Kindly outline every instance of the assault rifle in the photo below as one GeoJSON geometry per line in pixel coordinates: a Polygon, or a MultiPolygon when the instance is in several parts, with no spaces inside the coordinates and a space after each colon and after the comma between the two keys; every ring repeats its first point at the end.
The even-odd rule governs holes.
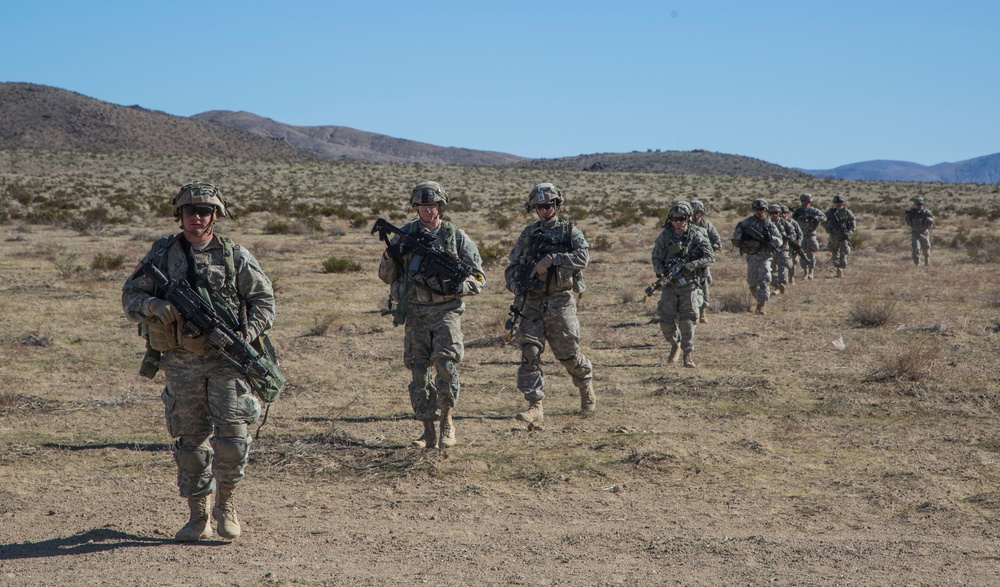
{"type": "Polygon", "coordinates": [[[643,301],[647,301],[656,291],[660,290],[666,285],[672,281],[676,281],[681,286],[687,285],[688,281],[682,276],[682,272],[687,262],[687,258],[675,258],[667,263],[664,274],[658,276],[657,280],[645,289],[643,301]]]}
{"type": "Polygon", "coordinates": [[[797,243],[793,240],[790,239],[786,241],[793,255],[793,266],[794,264],[794,258],[796,257],[800,258],[803,264],[808,264],[808,260],[805,253],[800,244],[797,243]]]}
{"type": "Polygon", "coordinates": [[[372,235],[378,232],[380,240],[386,244],[388,254],[400,271],[404,270],[403,256],[411,252],[415,253],[410,262],[410,268],[417,269],[426,260],[425,268],[429,276],[427,283],[419,283],[442,295],[455,295],[461,292],[463,282],[471,275],[481,282],[486,278],[478,269],[445,251],[437,245],[435,236],[421,231],[410,234],[379,217],[371,230],[372,235]],[[393,245],[390,235],[398,235],[398,241],[393,245]]]}
{"type": "Polygon", "coordinates": [[[512,340],[516,332],[518,323],[521,319],[523,310],[526,303],[528,289],[546,289],[555,267],[550,267],[547,274],[545,283],[532,273],[533,267],[528,267],[526,263],[515,268],[515,278],[516,288],[515,297],[509,308],[509,314],[505,324],[506,336],[508,343],[512,340]]]}
{"type": "MultiPolygon", "coordinates": [[[[759,244],[760,250],[769,251],[773,251],[773,244],[770,239],[754,227],[748,224],[744,224],[742,228],[742,241],[751,241],[759,244]]],[[[743,254],[744,250],[741,245],[741,255],[743,254]]],[[[754,253],[758,251],[752,251],[746,250],[751,253],[754,253]]]]}
{"type": "Polygon", "coordinates": [[[837,215],[835,211],[830,218],[829,216],[827,224],[828,228],[834,228],[844,235],[849,236],[850,232],[848,228],[846,220],[841,220],[838,214],[837,215]]]}
{"type": "MultiPolygon", "coordinates": [[[[149,260],[141,265],[136,273],[140,271],[150,278],[162,292],[161,297],[171,303],[183,319],[182,335],[191,339],[206,334],[206,345],[217,351],[243,374],[259,396],[267,402],[273,401],[282,390],[285,380],[273,359],[253,347],[219,317],[213,306],[196,292],[186,280],[173,280],[168,278],[149,260]]],[[[268,352],[273,354],[269,347],[268,352]]]]}

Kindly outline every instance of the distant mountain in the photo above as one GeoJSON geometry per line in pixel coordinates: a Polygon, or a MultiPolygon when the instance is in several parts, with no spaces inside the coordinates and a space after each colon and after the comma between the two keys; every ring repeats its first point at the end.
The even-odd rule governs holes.
{"type": "Polygon", "coordinates": [[[553,159],[535,159],[528,161],[525,165],[544,168],[592,171],[679,174],[747,176],[760,177],[809,177],[806,173],[745,156],[724,154],[699,149],[691,151],[653,151],[622,153],[610,153],[583,155],[553,159]]]}
{"type": "Polygon", "coordinates": [[[355,161],[465,165],[470,166],[490,166],[515,164],[525,159],[505,153],[439,146],[367,132],[341,126],[295,126],[281,123],[251,113],[220,110],[213,110],[192,116],[193,119],[219,123],[265,137],[284,140],[294,147],[326,159],[338,159],[355,161]]]}
{"type": "Polygon", "coordinates": [[[158,154],[267,159],[303,159],[310,156],[281,141],[266,138],[227,126],[175,116],[135,106],[120,106],[101,101],[73,92],[43,85],[0,82],[0,148],[20,148],[98,152],[138,151],[158,154]]]}
{"type": "Polygon", "coordinates": [[[799,170],[817,177],[854,180],[899,181],[918,181],[952,183],[972,183],[993,184],[1000,183],[1000,152],[955,163],[942,163],[930,166],[909,162],[880,160],[868,161],[844,165],[828,170],[799,170]]]}

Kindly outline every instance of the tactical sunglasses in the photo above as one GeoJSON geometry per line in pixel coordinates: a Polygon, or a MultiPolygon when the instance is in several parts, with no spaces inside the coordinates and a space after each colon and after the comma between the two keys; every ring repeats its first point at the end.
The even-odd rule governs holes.
{"type": "Polygon", "coordinates": [[[215,211],[215,206],[202,206],[192,205],[188,205],[183,205],[182,208],[183,212],[189,215],[194,216],[208,217],[213,215],[215,211]]]}
{"type": "Polygon", "coordinates": [[[536,208],[544,210],[547,210],[553,208],[553,205],[549,203],[545,203],[547,204],[538,204],[537,203],[536,208]]]}

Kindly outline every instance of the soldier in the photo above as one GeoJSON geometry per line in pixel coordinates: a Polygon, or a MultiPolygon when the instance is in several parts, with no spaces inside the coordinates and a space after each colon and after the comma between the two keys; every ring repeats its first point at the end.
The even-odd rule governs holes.
{"type": "Polygon", "coordinates": [[[441,217],[449,199],[446,192],[438,182],[426,181],[416,184],[411,193],[410,201],[419,216],[400,228],[409,235],[423,235],[433,240],[437,247],[475,268],[476,272],[457,285],[454,292],[440,288],[434,266],[423,257],[404,247],[399,250],[400,259],[393,259],[387,250],[383,255],[378,270],[379,279],[391,286],[397,303],[394,324],[405,324],[403,358],[404,364],[411,372],[409,395],[415,418],[423,423],[424,433],[410,444],[416,448],[449,448],[456,444],[453,412],[461,389],[456,364],[462,360],[464,351],[461,317],[465,308],[463,297],[480,293],[485,285],[480,254],[477,247],[464,231],[441,217]],[[433,381],[429,373],[432,364],[436,373],[433,381]],[[440,419],[440,436],[436,425],[440,419]]]}
{"type": "MultiPolygon", "coordinates": [[[[689,204],[692,210],[691,225],[703,229],[707,236],[711,245],[713,253],[721,248],[721,237],[718,231],[714,226],[712,222],[705,217],[705,207],[699,200],[691,200],[689,204]]],[[[713,283],[710,267],[706,265],[704,268],[704,276],[699,281],[701,285],[702,295],[702,302],[699,312],[699,323],[707,323],[707,310],[709,299],[709,286],[713,283]]]]}
{"type": "Polygon", "coordinates": [[[757,199],[751,204],[753,214],[738,223],[731,239],[734,246],[739,248],[741,255],[746,255],[747,279],[750,291],[757,302],[756,313],[762,315],[766,314],[765,307],[770,296],[771,266],[772,252],[781,246],[782,239],[775,224],[767,218],[768,204],[762,199],[757,199]]]}
{"type": "Polygon", "coordinates": [[[788,268],[789,273],[788,280],[789,285],[794,284],[795,273],[796,269],[796,260],[802,258],[803,254],[802,246],[803,240],[803,232],[800,226],[795,220],[790,218],[790,208],[782,203],[781,208],[781,218],[786,222],[789,229],[790,239],[789,239],[791,259],[788,268]]]}
{"type": "MultiPolygon", "coordinates": [[[[166,386],[162,393],[168,431],[176,441],[172,452],[177,465],[180,495],[188,500],[190,519],[175,535],[177,542],[189,542],[212,537],[208,508],[213,492],[216,496],[212,516],[217,522],[219,536],[230,541],[240,536],[241,528],[232,497],[247,468],[251,439],[247,426],[258,420],[262,408],[244,375],[231,362],[206,345],[206,334],[191,338],[184,335],[184,320],[151,279],[138,270],[123,285],[122,304],[127,317],[146,326],[150,347],[163,353],[158,364],[166,373],[166,386]]],[[[181,233],[157,240],[142,261],[152,261],[169,279],[186,280],[247,341],[255,341],[271,327],[276,312],[272,284],[250,251],[213,230],[219,217],[231,216],[228,205],[215,185],[197,182],[183,186],[172,201],[174,217],[180,222],[181,233]]]]}
{"type": "Polygon", "coordinates": [[[918,197],[913,199],[914,206],[905,212],[905,219],[911,230],[911,239],[912,259],[915,265],[919,266],[921,250],[922,252],[925,266],[929,265],[930,231],[936,221],[930,210],[925,208],[925,203],[922,198],[918,197]]]}
{"type": "Polygon", "coordinates": [[[815,254],[820,248],[816,233],[819,226],[825,225],[826,217],[822,211],[811,206],[812,195],[805,193],[800,196],[800,206],[792,214],[792,218],[800,226],[802,233],[801,244],[805,259],[800,259],[801,266],[805,271],[805,278],[809,280],[813,279],[813,274],[816,263],[815,254]]]}
{"type": "Polygon", "coordinates": [[[526,227],[514,243],[505,272],[506,286],[515,296],[515,306],[521,302],[520,317],[515,339],[521,350],[521,362],[517,372],[517,386],[529,403],[528,409],[516,415],[517,419],[536,427],[542,423],[544,416],[542,404],[544,380],[540,364],[546,341],[551,344],[553,354],[569,373],[580,394],[581,417],[589,417],[596,412],[596,398],[592,384],[592,364],[580,350],[580,330],[577,314],[577,302],[572,293],[582,294],[585,288],[581,274],[589,263],[589,246],[581,230],[569,221],[559,219],[558,215],[564,198],[560,189],[550,183],[540,183],[531,190],[525,208],[536,213],[538,221],[526,227]]]}
{"type": "Polygon", "coordinates": [[[788,222],[781,218],[781,206],[777,204],[771,204],[768,209],[771,222],[775,224],[781,237],[782,242],[780,246],[773,251],[772,258],[773,269],[771,284],[782,294],[786,293],[786,284],[789,280],[789,268],[791,261],[789,241],[794,237],[794,231],[788,222]]]}
{"type": "Polygon", "coordinates": [[[702,304],[703,291],[699,284],[705,277],[708,268],[714,261],[713,246],[704,230],[689,225],[693,214],[692,206],[677,204],[670,209],[668,220],[655,242],[652,257],[653,268],[662,285],[662,291],[657,310],[661,331],[671,346],[669,362],[673,363],[677,361],[679,349],[683,351],[683,365],[692,369],[696,366],[691,357],[695,327],[702,304]],[[671,268],[677,262],[682,268],[676,278],[671,268]]]}
{"type": "Polygon", "coordinates": [[[828,248],[832,255],[832,260],[835,267],[837,278],[842,277],[847,265],[847,259],[851,251],[850,236],[856,230],[856,219],[854,215],[846,206],[845,198],[838,194],[833,197],[833,207],[827,210],[825,226],[829,236],[828,248]]]}

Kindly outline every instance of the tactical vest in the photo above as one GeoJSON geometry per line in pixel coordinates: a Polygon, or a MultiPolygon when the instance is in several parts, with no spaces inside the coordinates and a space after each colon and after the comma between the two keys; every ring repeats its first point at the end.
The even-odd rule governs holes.
{"type": "MultiPolygon", "coordinates": [[[[458,292],[447,292],[443,290],[440,283],[451,276],[438,274],[436,267],[424,256],[410,253],[404,268],[406,280],[430,290],[438,295],[456,295],[458,292]]],[[[444,243],[444,251],[456,260],[461,260],[457,247],[457,227],[449,221],[442,221],[435,238],[439,240],[443,237],[444,243]]],[[[419,221],[413,221],[403,226],[402,230],[410,235],[415,235],[421,231],[419,221]]]]}
{"type": "MultiPolygon", "coordinates": [[[[542,221],[537,221],[522,239],[525,270],[531,270],[536,262],[546,255],[572,252],[576,249],[572,240],[573,226],[571,220],[557,220],[556,224],[561,230],[561,237],[557,240],[541,236],[542,221]]],[[[572,289],[576,294],[581,294],[587,289],[581,270],[574,270],[572,274],[572,289]]],[[[554,267],[549,270],[559,270],[554,267]]]]}

